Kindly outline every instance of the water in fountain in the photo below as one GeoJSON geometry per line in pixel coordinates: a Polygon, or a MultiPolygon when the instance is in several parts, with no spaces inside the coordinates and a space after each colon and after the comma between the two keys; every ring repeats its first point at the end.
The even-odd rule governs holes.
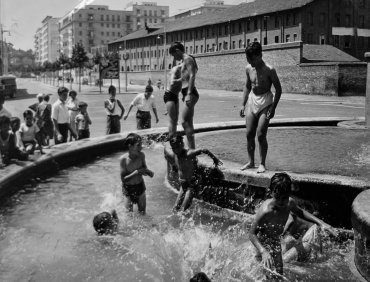
{"type": "MultiPolygon", "coordinates": [[[[24,185],[19,192],[3,201],[0,210],[0,281],[59,281],[188,281],[197,271],[203,271],[215,281],[223,282],[232,281],[262,281],[264,275],[261,268],[254,260],[247,234],[248,227],[254,218],[250,215],[235,214],[225,210],[210,206],[198,201],[194,203],[192,208],[186,215],[171,215],[171,210],[177,196],[173,189],[168,188],[165,181],[166,163],[163,157],[163,146],[154,143],[150,148],[145,150],[148,167],[156,173],[153,179],[146,178],[147,188],[147,216],[139,216],[136,211],[130,216],[123,210],[118,159],[121,153],[99,158],[95,162],[82,164],[59,172],[45,179],[24,185]],[[120,233],[116,236],[97,236],[92,226],[93,216],[102,211],[108,211],[116,208],[120,219],[120,233]]],[[[285,270],[287,278],[292,281],[356,281],[351,275],[345,260],[353,246],[351,241],[342,244],[326,241],[324,248],[324,255],[319,261],[307,263],[286,263],[285,270]]]]}

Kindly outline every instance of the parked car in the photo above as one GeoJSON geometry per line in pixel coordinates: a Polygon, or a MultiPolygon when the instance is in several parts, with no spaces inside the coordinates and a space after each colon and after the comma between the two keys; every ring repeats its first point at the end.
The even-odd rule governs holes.
{"type": "Polygon", "coordinates": [[[0,94],[5,95],[3,96],[8,96],[11,98],[15,98],[16,94],[17,94],[17,90],[16,77],[10,76],[0,76],[0,94]]]}

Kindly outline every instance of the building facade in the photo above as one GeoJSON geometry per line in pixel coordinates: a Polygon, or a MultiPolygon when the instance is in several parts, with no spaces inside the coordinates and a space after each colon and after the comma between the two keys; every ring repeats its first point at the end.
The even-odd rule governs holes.
{"type": "Polygon", "coordinates": [[[91,53],[93,47],[105,45],[128,34],[131,30],[131,12],[118,10],[109,10],[109,7],[104,5],[86,5],[84,8],[73,10],[62,18],[59,20],[59,42],[61,51],[68,56],[71,56],[73,46],[78,43],[82,44],[85,48],[87,52],[91,53]]]}
{"type": "Polygon", "coordinates": [[[265,45],[301,41],[305,44],[330,44],[363,61],[365,51],[370,52],[370,0],[259,0],[252,2],[244,3],[221,11],[193,16],[190,21],[186,18],[166,22],[160,28],[142,29],[132,33],[121,39],[109,44],[109,50],[119,50],[123,53],[129,53],[128,70],[135,71],[158,70],[164,68],[171,68],[173,64],[173,58],[167,53],[172,42],[179,41],[184,44],[186,53],[193,54],[201,54],[213,52],[219,52],[221,56],[224,51],[243,48],[251,42],[258,41],[265,45]],[[166,36],[166,46],[164,46],[164,36],[166,36]],[[343,35],[338,35],[340,31],[343,35]]]}
{"type": "Polygon", "coordinates": [[[145,24],[149,25],[158,24],[164,23],[169,17],[169,6],[158,6],[156,2],[143,2],[135,3],[131,2],[126,5],[125,11],[128,11],[132,13],[131,15],[132,25],[130,31],[135,31],[139,29],[144,28],[145,24]]]}
{"type": "Polygon", "coordinates": [[[42,63],[46,61],[51,61],[49,62],[55,61],[59,54],[59,39],[58,22],[61,18],[54,18],[48,15],[42,22],[42,26],[39,28],[37,30],[34,37],[35,39],[35,51],[34,49],[35,55],[36,63],[42,63]]]}
{"type": "Polygon", "coordinates": [[[225,6],[224,1],[216,0],[206,0],[202,1],[202,4],[192,7],[188,9],[179,10],[178,12],[172,15],[169,19],[170,20],[174,20],[178,19],[192,16],[204,13],[219,11],[220,11],[231,7],[235,5],[226,5],[225,6]]]}

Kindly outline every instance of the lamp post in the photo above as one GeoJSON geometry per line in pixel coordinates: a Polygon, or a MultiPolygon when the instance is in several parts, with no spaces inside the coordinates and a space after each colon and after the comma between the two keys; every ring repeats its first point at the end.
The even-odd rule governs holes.
{"type": "Polygon", "coordinates": [[[4,57],[4,47],[3,34],[4,32],[8,32],[8,35],[11,36],[10,31],[11,30],[3,30],[3,26],[1,23],[1,55],[2,67],[1,71],[3,76],[5,74],[5,70],[4,57]]]}
{"type": "MultiPolygon", "coordinates": [[[[166,60],[166,55],[167,57],[166,48],[166,31],[164,26],[164,32],[162,36],[164,37],[164,52],[163,50],[164,54],[164,90],[166,90],[167,84],[167,74],[166,69],[167,71],[166,60]]],[[[160,35],[158,35],[157,39],[160,39],[160,35]]]]}

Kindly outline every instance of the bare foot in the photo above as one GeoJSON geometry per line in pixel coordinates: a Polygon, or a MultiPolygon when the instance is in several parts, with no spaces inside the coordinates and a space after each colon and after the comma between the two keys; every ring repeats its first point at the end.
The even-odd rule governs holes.
{"type": "Polygon", "coordinates": [[[255,168],[255,167],[254,163],[250,162],[240,168],[241,171],[242,169],[242,171],[247,169],[254,168],[255,168]]]}
{"type": "Polygon", "coordinates": [[[257,173],[264,173],[266,170],[265,166],[261,164],[260,164],[257,170],[257,173]]]}

